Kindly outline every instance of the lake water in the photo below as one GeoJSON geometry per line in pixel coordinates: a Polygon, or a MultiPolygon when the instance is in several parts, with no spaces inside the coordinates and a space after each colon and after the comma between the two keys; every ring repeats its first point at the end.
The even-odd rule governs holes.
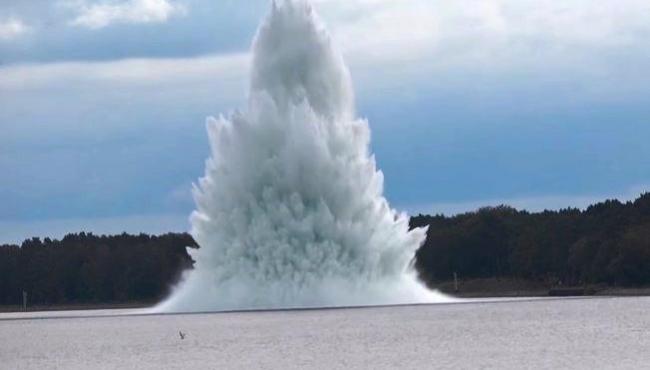
{"type": "Polygon", "coordinates": [[[297,311],[165,315],[137,315],[142,311],[114,310],[55,313],[0,314],[0,369],[282,369],[444,369],[448,368],[521,369],[532,368],[637,369],[650,367],[650,298],[594,298],[580,299],[480,302],[433,305],[297,311]],[[179,338],[179,330],[186,334],[184,341],[179,338]]]}

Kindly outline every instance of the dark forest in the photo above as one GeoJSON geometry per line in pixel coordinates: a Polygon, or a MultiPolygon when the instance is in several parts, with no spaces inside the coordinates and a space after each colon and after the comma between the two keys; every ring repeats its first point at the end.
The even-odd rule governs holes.
{"type": "Polygon", "coordinates": [[[186,250],[186,246],[197,246],[188,234],[167,234],[159,236],[135,235],[98,236],[88,233],[68,234],[60,240],[32,238],[24,241],[20,246],[12,245],[0,246],[0,305],[18,305],[22,300],[22,291],[27,292],[30,305],[93,304],[137,302],[145,303],[158,301],[166,295],[172,285],[181,277],[182,271],[192,267],[192,261],[186,250]]]}
{"type": "Polygon", "coordinates": [[[486,208],[453,217],[419,215],[411,219],[411,227],[429,226],[426,243],[417,251],[415,263],[421,278],[433,287],[438,282],[452,279],[455,272],[464,278],[515,278],[569,285],[600,284],[629,287],[650,284],[650,194],[646,193],[633,202],[622,203],[616,200],[610,200],[593,205],[582,211],[575,209],[530,213],[503,206],[486,208]]]}
{"type": "MultiPolygon", "coordinates": [[[[555,284],[575,285],[598,284],[626,287],[650,286],[650,194],[646,194],[631,202],[610,200],[593,205],[583,211],[576,209],[531,213],[504,206],[492,207],[451,217],[419,215],[411,219],[411,227],[428,226],[427,241],[416,253],[415,264],[422,280],[431,286],[453,279],[454,273],[463,278],[513,278],[555,284]]],[[[30,305],[105,304],[137,302],[152,303],[163,299],[185,270],[192,268],[193,263],[185,247],[199,248],[188,234],[98,236],[88,233],[70,234],[59,240],[33,238],[25,240],[21,245],[0,245],[0,305],[20,305],[23,291],[28,293],[30,305]]]]}

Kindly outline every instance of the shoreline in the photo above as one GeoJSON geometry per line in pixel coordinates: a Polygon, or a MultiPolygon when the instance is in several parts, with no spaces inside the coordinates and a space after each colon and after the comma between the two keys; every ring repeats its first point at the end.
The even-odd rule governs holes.
{"type": "Polygon", "coordinates": [[[0,323],[4,321],[40,320],[117,317],[171,316],[226,314],[244,314],[296,312],[371,309],[422,307],[428,306],[437,307],[455,305],[493,304],[512,303],[518,303],[535,301],[582,300],[597,299],[636,298],[632,296],[623,297],[607,296],[557,297],[522,297],[503,297],[467,299],[460,298],[452,301],[444,302],[414,303],[403,303],[368,305],[319,306],[307,307],[261,308],[189,311],[167,312],[127,312],[117,314],[108,309],[98,309],[85,311],[63,310],[38,311],[0,312],[0,323]],[[75,312],[84,312],[79,314],[70,314],[75,312]],[[13,315],[6,317],[2,315],[13,315]]]}
{"type": "MultiPolygon", "coordinates": [[[[442,282],[431,287],[451,297],[463,299],[490,298],[528,298],[553,297],[557,298],[586,297],[643,297],[650,296],[650,287],[634,287],[628,288],[601,286],[567,287],[550,286],[541,283],[507,279],[474,279],[458,282],[458,291],[454,291],[454,281],[442,282]],[[580,289],[582,294],[555,295],[549,294],[552,289],[565,289],[571,292],[580,289]]],[[[159,302],[127,302],[123,303],[94,303],[28,306],[26,312],[18,305],[6,306],[0,306],[0,313],[41,312],[101,310],[134,309],[142,309],[155,307],[159,302]]]]}
{"type": "Polygon", "coordinates": [[[458,280],[458,290],[455,290],[454,281],[445,281],[430,285],[430,287],[448,295],[459,298],[504,298],[527,297],[555,297],[588,296],[619,297],[650,296],[650,286],[638,287],[620,287],[594,284],[578,285],[557,285],[533,281],[514,279],[506,279],[486,278],[478,279],[458,280]]]}
{"type": "Polygon", "coordinates": [[[27,310],[23,310],[22,306],[18,306],[14,305],[10,306],[4,306],[0,305],[0,313],[40,312],[70,311],[93,310],[102,310],[125,309],[136,309],[151,308],[158,304],[157,302],[129,302],[125,303],[94,303],[72,304],[50,305],[43,305],[27,306],[27,310]]]}

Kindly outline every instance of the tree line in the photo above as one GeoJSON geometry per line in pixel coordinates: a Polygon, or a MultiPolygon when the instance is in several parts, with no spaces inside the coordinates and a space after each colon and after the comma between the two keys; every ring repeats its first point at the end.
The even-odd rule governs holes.
{"type": "Polygon", "coordinates": [[[163,299],[184,270],[192,267],[193,263],[185,248],[197,246],[189,234],[167,234],[159,236],[122,234],[114,236],[99,236],[84,232],[77,234],[70,234],[59,240],[33,238],[25,240],[20,246],[14,245],[0,246],[0,305],[21,305],[23,291],[27,292],[30,305],[92,304],[97,303],[151,302],[163,299]]]}
{"type": "Polygon", "coordinates": [[[623,203],[616,200],[609,200],[590,206],[586,210],[570,209],[532,213],[517,210],[507,206],[490,207],[452,217],[420,215],[411,219],[411,227],[429,226],[425,244],[417,251],[415,264],[422,280],[432,286],[440,282],[452,280],[454,272],[464,278],[516,278],[568,285],[603,284],[614,286],[640,286],[650,284],[650,193],[645,193],[634,201],[623,203]]]}
{"type": "MultiPolygon", "coordinates": [[[[453,279],[454,272],[463,278],[514,278],[569,285],[604,284],[615,286],[638,286],[650,284],[650,194],[644,194],[634,201],[623,203],[613,199],[593,205],[584,210],[569,209],[531,213],[506,206],[490,207],[452,217],[420,215],[411,218],[410,227],[428,226],[426,242],[415,254],[415,266],[422,280],[431,286],[453,279]]],[[[23,290],[28,293],[30,305],[51,305],[97,303],[154,302],[163,299],[185,271],[194,265],[185,247],[199,248],[191,236],[185,233],[172,233],[159,236],[122,234],[113,236],[100,236],[84,232],[67,235],[60,240],[33,238],[25,240],[21,245],[0,245],[0,305],[20,305],[23,290]]]]}

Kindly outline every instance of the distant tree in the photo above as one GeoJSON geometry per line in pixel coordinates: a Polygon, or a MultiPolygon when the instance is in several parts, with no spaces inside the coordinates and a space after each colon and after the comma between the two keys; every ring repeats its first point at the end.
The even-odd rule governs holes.
{"type": "Polygon", "coordinates": [[[419,215],[411,219],[411,227],[428,226],[427,240],[417,252],[415,265],[423,281],[430,285],[451,279],[455,271],[464,278],[508,277],[567,284],[599,283],[632,286],[650,283],[650,226],[650,196],[647,192],[633,202],[622,203],[616,200],[609,200],[590,206],[584,211],[569,209],[529,213],[502,206],[494,208],[486,208],[452,217],[419,215]]]}
{"type": "Polygon", "coordinates": [[[650,223],[642,225],[628,228],[617,244],[617,249],[615,258],[610,263],[609,268],[610,274],[615,278],[615,283],[623,285],[629,285],[646,284],[650,283],[650,223]]]}
{"type": "Polygon", "coordinates": [[[180,277],[183,271],[192,267],[193,263],[185,247],[197,248],[196,242],[187,234],[167,234],[159,236],[121,234],[116,236],[99,236],[83,233],[70,234],[59,240],[32,238],[26,240],[19,246],[12,245],[0,246],[0,304],[19,305],[22,299],[22,291],[28,292],[30,304],[38,305],[81,303],[111,303],[159,300],[167,294],[170,288],[180,277]]]}
{"type": "MultiPolygon", "coordinates": [[[[455,272],[462,278],[519,278],[553,283],[582,284],[594,283],[627,286],[650,285],[650,193],[645,193],[633,202],[605,201],[591,206],[584,211],[573,209],[530,213],[505,206],[489,207],[452,217],[420,215],[411,218],[410,227],[428,227],[427,238],[415,255],[415,266],[422,280],[433,287],[439,282],[451,280],[455,272]]],[[[112,236],[100,236],[85,232],[67,235],[60,240],[31,238],[18,245],[0,245],[0,305],[20,305],[23,290],[28,292],[30,303],[39,305],[82,303],[153,302],[163,298],[186,270],[194,265],[185,247],[198,248],[190,235],[172,233],[158,236],[121,234],[112,236]]]]}

